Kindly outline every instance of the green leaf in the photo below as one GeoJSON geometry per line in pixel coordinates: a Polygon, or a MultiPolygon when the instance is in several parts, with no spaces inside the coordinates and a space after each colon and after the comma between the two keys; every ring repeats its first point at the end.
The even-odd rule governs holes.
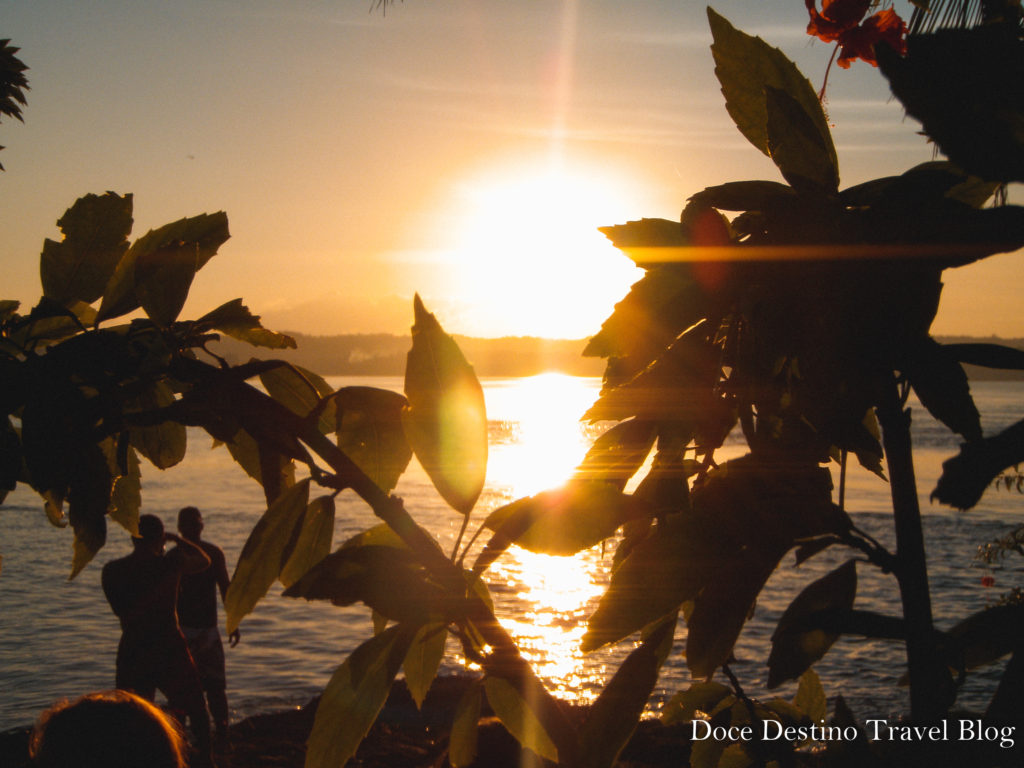
{"type": "Polygon", "coordinates": [[[277,467],[274,478],[268,477],[264,483],[264,462],[261,462],[260,451],[260,446],[252,436],[245,429],[238,429],[230,440],[224,443],[232,457],[244,470],[251,477],[265,487],[289,488],[295,484],[295,466],[293,461],[279,454],[276,455],[277,467]]]}
{"type": "Polygon", "coordinates": [[[417,633],[403,662],[403,668],[406,684],[417,708],[422,708],[423,702],[444,656],[447,634],[447,629],[445,623],[431,623],[423,626],[417,633]]]}
{"type": "Polygon", "coordinates": [[[457,703],[450,732],[448,756],[450,764],[455,768],[466,768],[475,761],[477,750],[478,724],[481,707],[481,681],[475,678],[468,685],[457,703]]]}
{"type": "Polygon", "coordinates": [[[361,602],[391,620],[421,624],[443,618],[448,596],[443,589],[429,579],[429,575],[408,547],[373,543],[378,527],[356,537],[320,561],[283,593],[288,597],[299,597],[309,600],[330,600],[334,605],[345,606],[361,602]]]}
{"type": "Polygon", "coordinates": [[[377,388],[353,386],[340,389],[333,397],[336,408],[338,447],[385,492],[392,491],[411,460],[412,451],[406,438],[402,422],[402,413],[407,404],[406,398],[400,394],[377,388]]]}
{"type": "Polygon", "coordinates": [[[252,314],[239,298],[226,303],[196,320],[197,325],[222,332],[234,338],[256,346],[274,349],[296,348],[296,342],[292,337],[265,329],[260,322],[260,317],[252,314]]]}
{"type": "Polygon", "coordinates": [[[278,577],[286,560],[285,553],[293,546],[297,528],[308,505],[310,479],[305,479],[285,491],[268,509],[253,528],[241,552],[224,601],[228,634],[235,630],[244,616],[250,613],[278,577]]]}
{"type": "Polygon", "coordinates": [[[412,638],[410,628],[395,626],[361,644],[333,674],[321,697],[307,745],[305,768],[337,768],[344,765],[354,754],[382,708],[412,638]]]}
{"type": "Polygon", "coordinates": [[[593,768],[610,768],[634,732],[652,691],[657,682],[660,670],[672,647],[677,617],[673,615],[661,623],[621,664],[615,674],[589,709],[586,719],[580,730],[579,740],[582,747],[581,764],[593,768]]]}
{"type": "MultiPolygon", "coordinates": [[[[187,446],[187,433],[184,425],[175,421],[167,420],[157,425],[141,427],[133,427],[128,430],[129,440],[139,453],[160,469],[167,469],[179,463],[185,457],[187,446]]],[[[126,413],[143,412],[159,409],[172,405],[175,401],[174,391],[166,381],[157,381],[150,389],[125,405],[126,413]]]]}
{"type": "Polygon", "coordinates": [[[440,494],[452,508],[466,516],[470,514],[483,487],[486,473],[488,429],[483,392],[475,374],[452,337],[445,333],[435,317],[427,312],[417,294],[414,302],[415,320],[412,330],[412,348],[408,355],[405,377],[405,392],[409,405],[403,413],[403,426],[410,446],[440,494]]]}
{"type": "Polygon", "coordinates": [[[205,265],[229,236],[226,213],[219,212],[182,219],[149,232],[133,243],[118,264],[106,288],[97,319],[101,321],[126,314],[142,306],[156,323],[166,324],[175,319],[183,304],[195,272],[205,265]]]}
{"type": "Polygon", "coordinates": [[[818,676],[813,668],[809,668],[801,675],[797,692],[792,703],[810,718],[813,723],[824,722],[827,715],[827,702],[824,689],[818,676]]]}
{"type": "Polygon", "coordinates": [[[40,264],[40,272],[44,296],[64,305],[69,305],[77,301],[90,303],[100,298],[115,268],[128,247],[127,237],[132,229],[132,195],[119,196],[111,191],[101,196],[90,194],[78,199],[57,222],[64,237],[59,243],[48,239],[44,243],[40,264]]]}
{"type": "Polygon", "coordinates": [[[558,753],[556,747],[531,706],[522,697],[516,687],[506,680],[488,675],[483,682],[489,704],[502,723],[523,747],[546,759],[558,762],[558,753]]]}
{"type": "Polygon", "coordinates": [[[592,481],[572,481],[561,489],[546,491],[513,502],[497,509],[488,516],[483,525],[496,532],[474,564],[474,572],[480,573],[513,543],[533,552],[564,556],[571,555],[609,538],[624,522],[641,514],[643,508],[611,483],[592,481]]]}
{"type": "Polygon", "coordinates": [[[772,648],[768,661],[769,671],[768,688],[773,689],[786,680],[797,679],[826,653],[838,637],[836,633],[827,632],[813,625],[812,618],[818,612],[836,610],[851,610],[856,595],[857,581],[855,561],[851,560],[805,587],[787,608],[780,619],[772,637],[772,648]]]}
{"type": "Polygon", "coordinates": [[[309,503],[301,522],[301,527],[295,545],[279,575],[280,582],[287,588],[297,581],[317,563],[330,553],[333,537],[335,518],[335,501],[333,496],[321,496],[309,503]]]}
{"type": "Polygon", "coordinates": [[[647,457],[657,435],[657,424],[633,419],[617,424],[599,437],[593,444],[575,473],[575,478],[610,482],[620,490],[625,487],[630,478],[640,469],[647,457]]]}
{"type": "Polygon", "coordinates": [[[784,91],[767,84],[765,90],[767,120],[766,127],[769,155],[787,181],[796,189],[816,190],[833,193],[837,191],[839,180],[835,149],[831,142],[826,143],[811,117],[797,100],[784,91]]]}
{"type": "Polygon", "coordinates": [[[703,715],[709,715],[725,699],[732,694],[732,689],[721,683],[710,681],[699,681],[691,684],[685,691],[681,691],[672,696],[661,709],[660,718],[663,724],[668,725],[679,722],[686,722],[703,715]]]}
{"type": "MultiPolygon", "coordinates": [[[[311,414],[320,402],[321,398],[328,396],[334,392],[321,378],[299,367],[283,364],[277,367],[261,372],[259,377],[269,395],[297,415],[304,418],[311,414]],[[320,382],[327,391],[321,391],[320,382]]],[[[328,414],[321,412],[318,424],[319,431],[326,434],[333,431],[335,427],[333,420],[328,414]]]]}
{"type": "Polygon", "coordinates": [[[110,470],[115,477],[108,515],[133,535],[138,534],[138,521],[141,504],[141,466],[136,452],[129,444],[124,451],[124,466],[120,467],[116,457],[117,447],[113,440],[107,440],[101,446],[104,450],[110,470]]]}
{"type": "Polygon", "coordinates": [[[717,763],[716,768],[746,768],[754,764],[753,758],[747,753],[746,746],[742,743],[734,743],[726,747],[723,751],[717,763]]]}
{"type": "Polygon", "coordinates": [[[801,108],[816,130],[832,167],[837,169],[838,163],[828,124],[814,88],[791,61],[779,50],[770,46],[758,37],[752,37],[736,29],[725,19],[708,7],[708,15],[714,41],[711,47],[716,66],[715,72],[726,100],[726,109],[741,132],[753,145],[764,153],[770,155],[766,89],[770,87],[783,91],[801,108]]]}

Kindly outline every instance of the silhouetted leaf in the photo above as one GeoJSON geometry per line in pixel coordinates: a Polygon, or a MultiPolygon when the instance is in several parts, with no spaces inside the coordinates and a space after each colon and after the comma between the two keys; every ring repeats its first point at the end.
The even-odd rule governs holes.
{"type": "Polygon", "coordinates": [[[223,212],[182,219],[150,232],[136,240],[120,260],[107,286],[97,319],[101,321],[126,314],[142,305],[153,320],[164,325],[177,317],[195,273],[209,260],[229,237],[227,218],[223,212]]]}
{"type": "Polygon", "coordinates": [[[723,700],[732,695],[732,690],[729,686],[713,681],[698,681],[691,684],[685,691],[681,691],[673,695],[669,701],[662,707],[660,718],[663,724],[668,725],[678,722],[684,722],[689,721],[704,714],[710,714],[723,700]]]}
{"type": "Polygon", "coordinates": [[[488,676],[483,682],[489,704],[502,723],[524,748],[529,749],[543,758],[558,762],[558,752],[554,744],[534,710],[511,683],[498,677],[488,676]]]}
{"type": "Polygon", "coordinates": [[[985,489],[1004,469],[1024,462],[1024,421],[1020,421],[994,436],[962,445],[958,455],[943,462],[941,475],[931,497],[951,506],[961,509],[969,509],[977,503],[985,489]]]}
{"type": "Polygon", "coordinates": [[[301,528],[292,551],[288,556],[279,576],[282,585],[288,587],[297,581],[315,565],[330,553],[333,537],[335,518],[335,502],[333,496],[321,496],[309,503],[301,521],[301,528]]]}
{"type": "Polygon", "coordinates": [[[708,323],[701,322],[685,330],[644,369],[626,382],[606,390],[584,415],[583,419],[590,421],[611,420],[621,421],[631,418],[651,422],[677,422],[688,425],[704,419],[715,410],[712,385],[718,379],[721,369],[719,351],[708,338],[708,323]]]}
{"type": "Polygon", "coordinates": [[[321,697],[307,745],[306,768],[337,768],[346,764],[374,722],[386,699],[412,638],[412,633],[409,628],[396,625],[360,645],[333,674],[321,697]]]}
{"type": "MultiPolygon", "coordinates": [[[[794,188],[836,192],[839,180],[835,149],[830,140],[826,142],[813,118],[795,98],[788,93],[766,83],[765,92],[767,120],[766,125],[768,152],[784,177],[794,188]]],[[[820,113],[820,107],[814,111],[820,113]]]]}
{"type": "Polygon", "coordinates": [[[392,491],[409,464],[412,453],[403,428],[402,413],[408,401],[401,394],[377,388],[353,386],[340,389],[332,398],[336,408],[338,446],[380,488],[386,492],[392,491]]]}
{"type": "Polygon", "coordinates": [[[961,344],[944,344],[943,348],[947,355],[961,363],[997,369],[1012,370],[1024,370],[1024,350],[996,344],[978,343],[963,343],[961,344]]]}
{"type": "Polygon", "coordinates": [[[577,479],[602,481],[611,483],[622,490],[630,479],[641,467],[649,454],[657,434],[657,427],[654,423],[637,420],[629,420],[616,425],[604,433],[594,442],[574,474],[577,479]]]}
{"type": "Polygon", "coordinates": [[[403,425],[409,444],[440,494],[452,508],[464,515],[470,514],[483,487],[486,473],[488,432],[483,392],[475,374],[452,337],[445,333],[433,314],[428,313],[417,295],[414,302],[415,320],[412,330],[413,344],[408,356],[405,378],[405,394],[409,403],[403,414],[403,425]]]}
{"type": "Polygon", "coordinates": [[[917,346],[905,366],[905,372],[916,394],[932,416],[969,441],[979,440],[982,436],[980,416],[970,394],[968,380],[962,368],[955,358],[940,345],[930,338],[917,346]]]}
{"type": "Polygon", "coordinates": [[[253,528],[241,552],[224,601],[228,634],[234,631],[243,617],[250,613],[278,577],[286,560],[285,553],[293,545],[297,526],[306,510],[308,503],[310,479],[305,479],[285,491],[268,509],[253,528]]]}
{"type": "Polygon", "coordinates": [[[473,679],[468,685],[457,703],[450,732],[448,756],[450,764],[455,768],[467,768],[476,759],[477,749],[478,723],[481,707],[481,680],[473,679]]]}
{"type": "Polygon", "coordinates": [[[75,535],[73,551],[73,563],[69,579],[73,579],[95,555],[106,541],[106,513],[111,500],[112,478],[106,460],[98,444],[83,444],[72,468],[68,496],[69,503],[68,518],[75,535]]]}
{"type": "Polygon", "coordinates": [[[879,68],[888,80],[893,93],[902,103],[908,114],[920,121],[925,131],[946,156],[968,172],[993,181],[1024,181],[1024,154],[1021,150],[1020,128],[1024,104],[1019,85],[1024,79],[1024,46],[1017,24],[985,24],[972,29],[941,29],[932,34],[907,36],[907,56],[901,56],[884,44],[876,47],[879,68]],[[999,61],[1001,66],[992,68],[992,61],[999,61]]]}
{"type": "Polygon", "coordinates": [[[579,740],[582,747],[581,764],[593,768],[610,768],[632,735],[658,678],[661,667],[672,648],[677,618],[674,614],[656,627],[644,641],[626,657],[599,696],[591,705],[580,731],[579,740]]]}
{"type": "Polygon", "coordinates": [[[609,586],[589,620],[587,631],[581,642],[582,651],[588,652],[621,639],[643,628],[677,609],[682,602],[692,598],[702,586],[715,564],[711,558],[700,552],[691,528],[686,523],[682,514],[666,516],[648,536],[638,543],[613,574],[609,586]]]}
{"type": "Polygon", "coordinates": [[[420,623],[439,619],[445,614],[446,592],[428,578],[428,574],[411,550],[404,546],[394,546],[386,534],[382,544],[370,543],[381,538],[374,534],[380,531],[379,527],[351,539],[342,547],[321,560],[301,578],[284,591],[284,596],[326,600],[343,607],[360,601],[390,620],[420,623]]]}
{"type": "Polygon", "coordinates": [[[14,490],[23,473],[23,463],[20,437],[12,425],[9,417],[5,416],[0,421],[0,503],[8,491],[14,490]]]}
{"type": "Polygon", "coordinates": [[[588,548],[611,536],[627,520],[642,514],[643,508],[611,483],[592,481],[572,481],[560,489],[547,491],[515,501],[492,512],[483,524],[496,532],[474,565],[474,571],[480,573],[513,543],[533,552],[566,556],[588,548]]]}
{"type": "Polygon", "coordinates": [[[615,247],[623,250],[635,247],[674,247],[688,245],[679,222],[658,218],[643,218],[622,224],[599,227],[599,231],[607,237],[615,247]]]}
{"type": "Polygon", "coordinates": [[[726,462],[692,490],[691,498],[695,523],[689,538],[698,540],[701,554],[713,564],[714,574],[706,576],[687,621],[687,663],[694,677],[708,677],[730,657],[735,642],[760,590],[786,552],[802,540],[848,529],[851,521],[831,503],[831,481],[828,470],[808,462],[776,463],[750,455],[726,462]]]}
{"type": "Polygon", "coordinates": [[[837,638],[838,634],[821,629],[813,624],[813,615],[822,611],[851,609],[856,595],[857,581],[855,561],[851,560],[805,587],[784,612],[772,636],[772,648],[768,661],[769,672],[768,688],[773,689],[786,680],[797,679],[826,653],[837,638]]]}
{"type": "Polygon", "coordinates": [[[417,707],[421,708],[427,693],[435,677],[444,654],[447,636],[446,625],[442,623],[429,623],[420,628],[412,642],[403,663],[403,669],[407,687],[417,707]]]}
{"type": "Polygon", "coordinates": [[[814,126],[826,151],[831,167],[837,168],[838,164],[826,118],[813,87],[792,62],[779,50],[770,46],[758,37],[752,37],[736,29],[724,18],[708,7],[708,15],[714,41],[711,47],[716,66],[715,72],[721,85],[728,112],[743,135],[766,155],[770,155],[767,126],[768,118],[765,92],[768,86],[783,91],[800,106],[814,126]]]}
{"type": "Polygon", "coordinates": [[[650,268],[642,279],[633,285],[625,297],[615,305],[614,311],[604,322],[599,332],[591,338],[583,352],[584,356],[596,356],[609,358],[605,376],[605,390],[629,380],[654,360],[682,332],[704,317],[709,305],[709,299],[691,264],[670,264],[650,268]]]}
{"type": "Polygon", "coordinates": [[[947,644],[948,663],[951,668],[969,670],[991,663],[1019,648],[1020,639],[1024,633],[1024,605],[1010,603],[988,607],[973,614],[955,625],[947,633],[949,640],[947,644]]]}
{"type": "Polygon", "coordinates": [[[265,329],[260,323],[260,317],[252,314],[239,298],[226,303],[195,321],[197,325],[222,332],[236,339],[258,346],[274,349],[296,348],[296,342],[292,337],[265,329]]]}
{"type": "MultiPolygon", "coordinates": [[[[155,466],[161,469],[167,469],[177,464],[184,458],[187,447],[187,434],[185,425],[169,419],[157,425],[129,428],[128,433],[130,442],[139,452],[155,466]]],[[[158,381],[153,384],[152,388],[125,405],[126,413],[144,412],[167,407],[175,402],[174,392],[166,381],[158,381]]]]}
{"type": "Polygon", "coordinates": [[[733,182],[706,188],[690,197],[688,202],[700,206],[732,211],[759,211],[781,199],[794,199],[796,194],[792,187],[778,182],[756,180],[754,181],[733,182]]]}
{"type": "Polygon", "coordinates": [[[40,273],[44,296],[65,305],[78,301],[90,303],[100,298],[115,268],[128,247],[127,237],[132,227],[132,195],[119,196],[111,191],[101,196],[90,194],[78,199],[57,222],[64,237],[59,243],[48,239],[44,243],[40,264],[40,273]]]}

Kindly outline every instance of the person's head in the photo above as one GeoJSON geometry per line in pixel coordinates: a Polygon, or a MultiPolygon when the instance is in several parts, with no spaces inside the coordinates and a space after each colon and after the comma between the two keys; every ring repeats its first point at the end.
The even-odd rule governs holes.
{"type": "Polygon", "coordinates": [[[197,507],[189,506],[181,509],[178,516],[177,527],[182,536],[191,541],[199,541],[204,526],[202,516],[200,511],[197,507]]]}
{"type": "Polygon", "coordinates": [[[33,731],[29,747],[32,764],[38,768],[185,768],[185,745],[176,722],[151,703],[127,691],[113,690],[88,694],[73,702],[60,701],[42,714],[33,731]]]}
{"type": "Polygon", "coordinates": [[[145,514],[140,516],[138,524],[139,535],[132,540],[137,550],[141,549],[159,554],[163,551],[165,530],[162,522],[157,515],[145,514]]]}

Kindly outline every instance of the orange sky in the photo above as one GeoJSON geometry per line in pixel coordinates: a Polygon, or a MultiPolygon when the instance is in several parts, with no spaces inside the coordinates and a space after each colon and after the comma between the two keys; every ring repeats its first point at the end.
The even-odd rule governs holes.
{"type": "MultiPolygon", "coordinates": [[[[135,193],[135,234],[185,215],[226,209],[234,236],[197,278],[186,313],[201,313],[239,295],[272,327],[316,333],[405,332],[411,322],[411,295],[417,290],[450,331],[475,335],[589,336],[639,273],[593,231],[595,227],[644,216],[676,218],[686,198],[707,185],[751,178],[779,178],[772,164],[742,138],[726,115],[713,73],[704,5],[670,1],[552,0],[512,3],[495,0],[405,0],[382,15],[369,0],[188,0],[172,3],[150,0],[9,0],[0,7],[0,34],[21,47],[31,86],[24,124],[1,124],[0,204],[5,236],[0,248],[5,297],[33,303],[38,296],[38,257],[44,237],[59,237],[54,222],[80,194],[110,190],[135,193]]],[[[877,70],[862,64],[831,75],[829,106],[845,186],[933,159],[913,120],[905,120],[877,70]]],[[[1016,289],[1019,253],[949,273],[937,333],[1024,336],[1024,322],[1016,289]]],[[[735,24],[781,47],[818,84],[832,50],[804,35],[806,15],[802,0],[727,0],[713,6],[735,24]]]]}

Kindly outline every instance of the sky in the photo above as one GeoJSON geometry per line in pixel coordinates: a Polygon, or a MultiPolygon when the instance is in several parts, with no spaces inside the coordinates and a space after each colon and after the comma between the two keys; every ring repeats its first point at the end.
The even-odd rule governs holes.
{"type": "MultiPolygon", "coordinates": [[[[708,185],[758,178],[781,180],[775,166],[740,135],[727,115],[713,70],[705,5],[674,0],[406,0],[381,11],[373,0],[0,0],[0,35],[19,47],[31,86],[23,120],[0,123],[0,197],[2,297],[33,305],[39,296],[38,258],[44,238],[60,239],[56,221],[81,194],[111,190],[135,195],[135,236],[184,216],[226,210],[233,236],[197,276],[182,317],[194,317],[238,296],[273,329],[317,334],[407,332],[417,291],[449,332],[480,336],[527,335],[579,338],[591,335],[641,273],[595,229],[641,217],[677,218],[687,198],[708,185]]],[[[878,70],[861,63],[830,74],[827,107],[838,152],[843,187],[934,159],[914,120],[904,117],[878,70]]],[[[948,272],[934,333],[1024,337],[1017,282],[1020,252],[948,272]]],[[[781,48],[818,87],[832,48],[807,36],[804,0],[718,0],[712,6],[736,26],[781,48]]]]}

